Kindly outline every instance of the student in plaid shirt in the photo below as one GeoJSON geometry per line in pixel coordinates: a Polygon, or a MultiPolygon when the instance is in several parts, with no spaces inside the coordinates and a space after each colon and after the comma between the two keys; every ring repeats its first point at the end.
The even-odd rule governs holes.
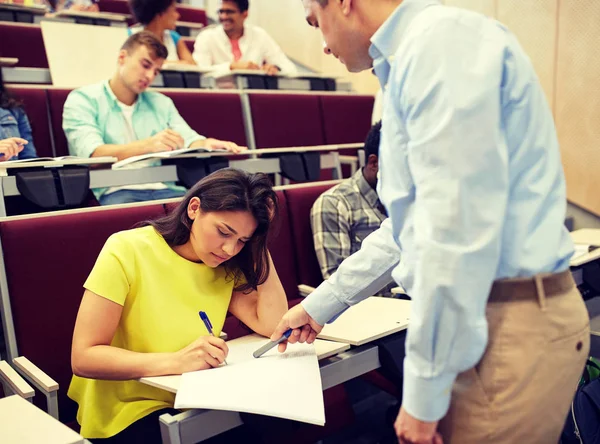
{"type": "MultiPolygon", "coordinates": [[[[380,139],[381,121],[371,128],[364,145],[366,165],[352,176],[333,188],[322,194],[315,202],[311,210],[311,224],[315,249],[324,280],[328,278],[335,272],[342,261],[360,249],[362,241],[370,234],[377,229],[387,216],[376,192],[378,168],[378,152],[380,139]]],[[[397,284],[391,283],[378,293],[389,296],[391,289],[397,284]]]]}

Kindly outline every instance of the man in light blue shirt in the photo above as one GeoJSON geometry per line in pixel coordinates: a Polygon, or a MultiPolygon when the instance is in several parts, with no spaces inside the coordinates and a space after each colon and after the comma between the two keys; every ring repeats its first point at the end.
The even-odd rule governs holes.
{"type": "Polygon", "coordinates": [[[312,342],[324,324],[377,290],[391,276],[413,297],[404,366],[403,404],[395,426],[400,443],[544,443],[557,442],[589,349],[589,324],[586,309],[568,271],[573,245],[563,223],[566,207],[566,193],[557,137],[551,113],[533,67],[514,36],[500,23],[473,12],[442,6],[440,0],[303,0],[307,21],[323,32],[326,53],[336,56],[352,73],[373,68],[385,92],[378,193],[390,217],[362,243],[362,249],[342,263],[337,272],[301,303],[286,314],[272,336],[275,340],[288,328],[296,329],[289,342],[312,342]]]}
{"type": "MultiPolygon", "coordinates": [[[[158,92],[146,91],[158,73],[167,56],[167,49],[152,33],[145,31],[130,36],[124,44],[118,56],[118,69],[110,80],[71,91],[65,103],[63,113],[63,127],[68,141],[70,154],[81,157],[115,156],[120,160],[143,154],[187,148],[226,149],[237,153],[242,149],[234,143],[205,138],[190,128],[177,111],[171,99],[158,92]]],[[[179,197],[185,195],[186,189],[171,183],[150,183],[93,190],[100,203],[105,205],[179,197]]],[[[138,168],[160,164],[160,161],[145,161],[134,164],[138,168]]]]}

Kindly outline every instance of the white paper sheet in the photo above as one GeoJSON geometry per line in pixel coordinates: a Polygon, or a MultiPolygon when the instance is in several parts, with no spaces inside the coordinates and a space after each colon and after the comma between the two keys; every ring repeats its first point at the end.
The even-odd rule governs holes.
{"type": "Polygon", "coordinates": [[[294,420],[324,426],[325,418],[321,377],[316,353],[313,345],[303,344],[289,345],[286,353],[280,354],[275,347],[257,360],[251,354],[265,343],[266,339],[248,336],[227,343],[229,347],[228,365],[222,365],[218,368],[183,374],[175,402],[175,408],[200,408],[235,411],[259,414],[294,420]]]}

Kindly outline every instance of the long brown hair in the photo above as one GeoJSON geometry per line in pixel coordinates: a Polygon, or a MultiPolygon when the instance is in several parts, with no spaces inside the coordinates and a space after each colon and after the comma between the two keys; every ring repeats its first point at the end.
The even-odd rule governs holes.
{"type": "Polygon", "coordinates": [[[152,225],[171,247],[182,245],[188,242],[193,221],[189,218],[187,209],[192,198],[196,197],[200,198],[200,209],[204,212],[237,211],[249,211],[257,221],[257,227],[251,239],[247,242],[239,253],[224,263],[229,276],[233,276],[236,282],[236,291],[250,292],[265,282],[270,272],[270,268],[267,249],[267,235],[278,214],[278,201],[270,180],[267,175],[261,173],[253,174],[230,168],[226,168],[217,171],[199,181],[196,185],[189,190],[175,210],[165,217],[144,223],[148,225],[152,225]]]}

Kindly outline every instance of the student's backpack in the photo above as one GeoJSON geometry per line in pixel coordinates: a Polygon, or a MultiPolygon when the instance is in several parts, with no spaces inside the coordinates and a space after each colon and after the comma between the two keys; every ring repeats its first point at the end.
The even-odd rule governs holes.
{"type": "Polygon", "coordinates": [[[600,444],[600,361],[590,357],[588,360],[577,390],[573,400],[561,438],[561,444],[600,444]]]}

